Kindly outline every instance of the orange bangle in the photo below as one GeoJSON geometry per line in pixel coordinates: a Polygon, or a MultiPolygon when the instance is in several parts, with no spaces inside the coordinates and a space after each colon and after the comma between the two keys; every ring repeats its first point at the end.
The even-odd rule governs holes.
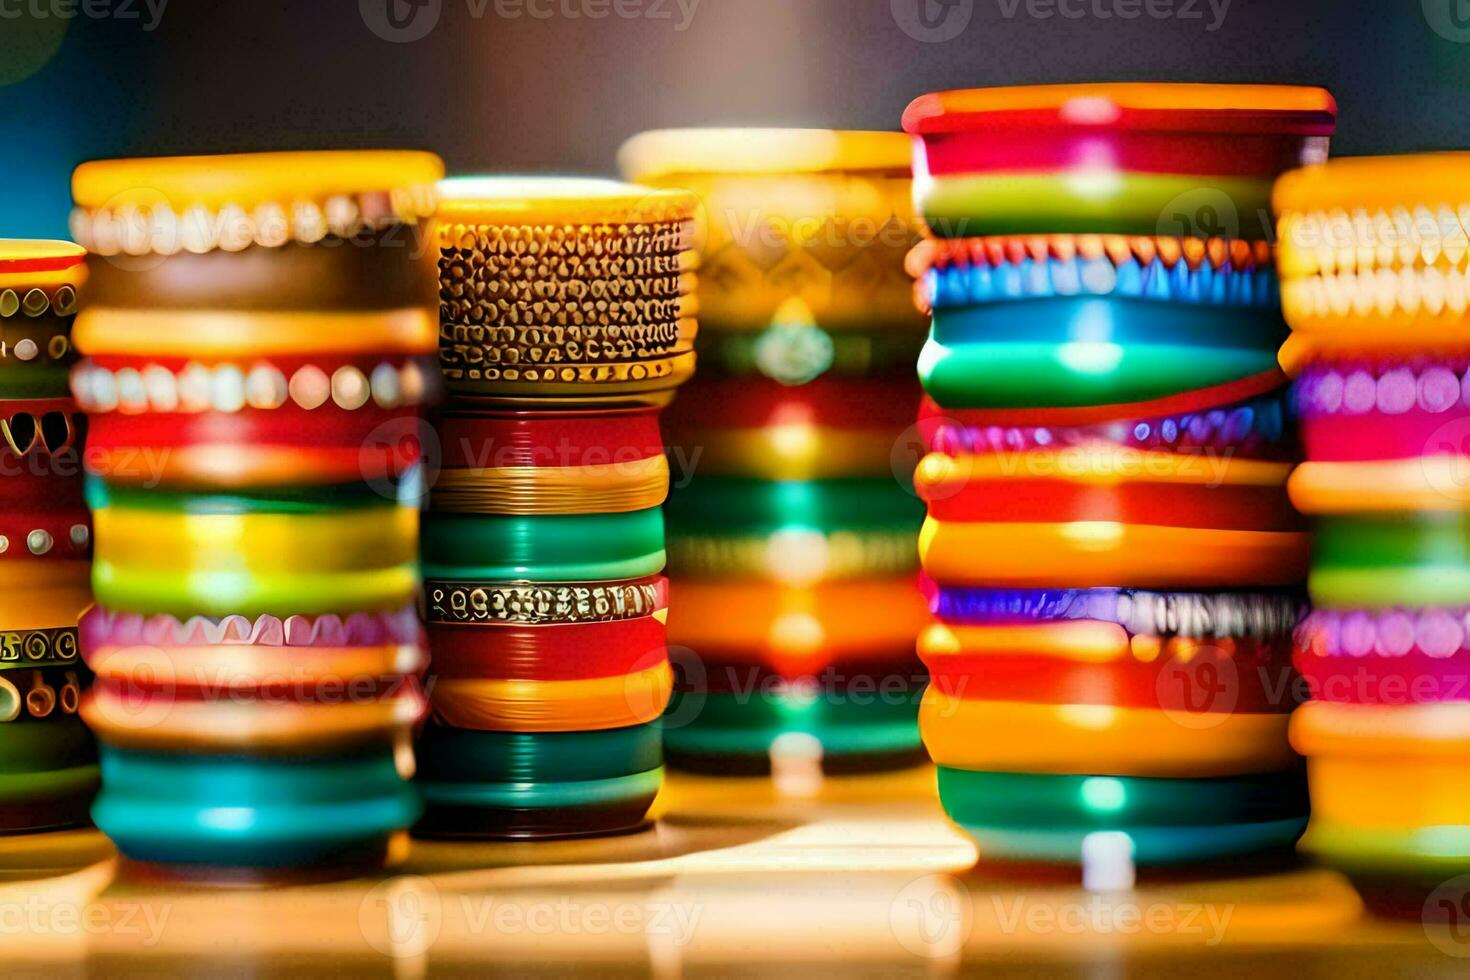
{"type": "Polygon", "coordinates": [[[1124,708],[1100,705],[1057,705],[971,700],[952,697],[930,687],[920,708],[920,725],[925,744],[936,764],[966,770],[1063,774],[1201,778],[1269,772],[1289,768],[1297,762],[1287,739],[1288,717],[1276,714],[1220,714],[1207,717],[1208,724],[1181,724],[1176,713],[1150,708],[1124,708]]]}
{"type": "Polygon", "coordinates": [[[673,672],[666,660],[650,668],[623,676],[565,681],[489,680],[437,678],[431,692],[434,717],[450,727],[481,731],[538,732],[591,731],[631,727],[652,722],[662,715],[672,693],[673,672]]]}
{"type": "Polygon", "coordinates": [[[261,644],[221,643],[201,646],[103,645],[88,649],[85,660],[99,679],[115,679],[129,685],[145,677],[149,686],[160,685],[164,688],[197,688],[207,691],[223,691],[270,686],[314,687],[326,683],[349,683],[358,679],[383,678],[419,673],[428,665],[427,653],[417,645],[329,647],[273,646],[261,644]]]}
{"type": "Polygon", "coordinates": [[[0,559],[0,631],[42,629],[76,625],[81,615],[93,602],[90,585],[91,562],[84,560],[56,559],[0,559]]]}
{"type": "Polygon", "coordinates": [[[358,313],[296,312],[263,312],[139,310],[90,307],[78,314],[73,327],[74,346],[90,356],[107,355],[198,358],[206,361],[330,353],[342,354],[427,356],[436,352],[438,339],[437,315],[430,311],[416,308],[358,313]]]}
{"type": "Polygon", "coordinates": [[[1458,456],[1427,456],[1413,459],[1351,462],[1305,462],[1292,475],[1288,487],[1293,504],[1303,513],[1318,515],[1361,513],[1371,511],[1463,511],[1470,503],[1470,489],[1463,484],[1459,471],[1462,464],[1458,456]]]}
{"type": "Polygon", "coordinates": [[[1439,759],[1464,760],[1470,753],[1470,702],[1444,702],[1433,704],[1393,706],[1335,703],[1314,701],[1300,707],[1292,718],[1291,739],[1296,750],[1309,757],[1338,756],[1381,759],[1390,762],[1439,759]]]}
{"type": "Polygon", "coordinates": [[[1470,781],[1465,780],[1467,768],[1463,759],[1439,759],[1415,762],[1401,758],[1352,758],[1341,756],[1312,757],[1308,770],[1314,817],[1340,825],[1411,830],[1428,826],[1463,825],[1470,821],[1470,781]]]}
{"type": "Polygon", "coordinates": [[[1108,522],[1041,523],[955,523],[928,518],[919,536],[920,558],[928,575],[943,585],[970,585],[1000,587],[1107,587],[1122,582],[1144,589],[1201,589],[1238,587],[1242,585],[1285,586],[1302,583],[1308,572],[1310,541],[1308,533],[1202,529],[1108,522]]]}

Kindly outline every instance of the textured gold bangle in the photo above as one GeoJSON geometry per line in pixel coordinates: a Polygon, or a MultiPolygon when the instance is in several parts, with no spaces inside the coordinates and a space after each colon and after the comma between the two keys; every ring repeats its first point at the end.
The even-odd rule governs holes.
{"type": "Polygon", "coordinates": [[[44,629],[0,631],[0,671],[76,663],[78,654],[78,630],[74,627],[57,627],[44,629]]]}
{"type": "Polygon", "coordinates": [[[603,280],[631,280],[688,275],[699,266],[697,253],[689,251],[643,256],[594,256],[529,254],[517,255],[495,255],[478,253],[471,259],[441,257],[441,286],[462,280],[464,276],[445,276],[446,263],[463,265],[476,270],[479,279],[499,282],[502,289],[522,282],[529,288],[546,288],[550,285],[603,280]]]}
{"type": "Polygon", "coordinates": [[[654,300],[673,300],[693,294],[698,284],[693,273],[670,273],[641,277],[629,275],[583,279],[565,279],[550,270],[530,275],[519,269],[486,269],[482,267],[454,273],[444,272],[440,280],[441,320],[478,322],[475,312],[482,309],[516,308],[535,303],[548,303],[556,305],[635,302],[654,300]]]}
{"type": "Polygon", "coordinates": [[[431,509],[442,512],[529,515],[621,513],[661,506],[669,490],[669,467],[666,457],[660,455],[626,462],[566,467],[521,466],[478,469],[444,469],[431,493],[431,509]]]}
{"type": "Polygon", "coordinates": [[[685,251],[693,247],[695,226],[692,220],[644,224],[591,224],[526,226],[444,223],[439,226],[441,264],[461,258],[474,265],[478,255],[528,255],[600,257],[611,256],[622,257],[664,255],[685,251]]]}
{"type": "Polygon", "coordinates": [[[490,326],[532,327],[541,326],[636,326],[668,323],[693,316],[697,311],[697,301],[692,295],[628,300],[561,301],[556,299],[523,301],[499,299],[479,300],[447,304],[441,302],[441,321],[490,326]]]}
{"type": "Polygon", "coordinates": [[[444,362],[444,373],[448,388],[471,394],[544,395],[577,394],[602,395],[597,389],[621,388],[626,391],[655,391],[680,384],[693,374],[695,361],[693,351],[661,359],[635,362],[585,364],[524,364],[463,366],[444,362]]]}
{"type": "Polygon", "coordinates": [[[482,584],[465,582],[427,581],[424,586],[427,599],[427,621],[431,624],[503,624],[526,625],[610,622],[661,614],[667,609],[667,583],[663,578],[625,583],[547,585],[525,584],[482,584]]]}
{"type": "Polygon", "coordinates": [[[695,327],[694,320],[685,320],[662,324],[632,327],[620,325],[522,328],[445,323],[440,326],[440,361],[446,378],[476,377],[475,371],[524,367],[554,367],[601,362],[629,362],[667,356],[691,348],[695,327]]]}

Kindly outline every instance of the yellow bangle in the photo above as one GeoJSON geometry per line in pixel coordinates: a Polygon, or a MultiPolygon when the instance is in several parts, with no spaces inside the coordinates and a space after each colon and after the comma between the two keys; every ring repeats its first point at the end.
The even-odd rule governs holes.
{"type": "Polygon", "coordinates": [[[649,723],[661,716],[672,694],[673,676],[669,663],[665,661],[633,674],[605,678],[563,681],[435,679],[431,693],[435,717],[450,727],[482,731],[543,732],[608,730],[649,723]]]}
{"type": "Polygon", "coordinates": [[[962,626],[936,623],[928,627],[919,637],[918,650],[926,660],[948,656],[964,657],[989,655],[1012,657],[1018,654],[1084,663],[1109,663],[1133,658],[1133,648],[1127,631],[1118,624],[1090,621],[1078,621],[1004,626],[962,626]]]}
{"type": "Polygon", "coordinates": [[[439,512],[524,515],[621,513],[661,506],[668,494],[670,477],[667,457],[660,455],[625,462],[563,467],[539,467],[533,466],[441,470],[431,493],[431,508],[439,512]]]}
{"type": "Polygon", "coordinates": [[[1268,772],[1289,768],[1297,762],[1287,739],[1288,717],[1278,714],[1222,714],[1208,727],[1184,726],[1163,710],[1094,705],[1056,705],[959,699],[931,687],[926,691],[920,711],[920,725],[925,744],[936,765],[978,771],[1186,778],[1206,778],[1268,772]]]}
{"type": "Polygon", "coordinates": [[[210,571],[293,572],[342,572],[394,566],[415,562],[419,514],[413,508],[394,506],[308,514],[258,513],[210,514],[109,506],[94,511],[95,560],[128,569],[165,570],[184,575],[210,571]]]}
{"type": "Polygon", "coordinates": [[[140,699],[118,693],[109,686],[99,685],[84,699],[81,714],[88,727],[111,746],[147,750],[179,750],[196,752],[299,755],[306,748],[313,752],[335,751],[355,745],[391,743],[408,737],[409,729],[422,718],[427,704],[417,688],[406,687],[392,695],[381,695],[369,702],[307,703],[288,701],[249,701],[226,698],[218,701],[187,701],[176,698],[166,687],[140,699]]]}
{"type": "Polygon", "coordinates": [[[1312,701],[1299,708],[1292,717],[1291,739],[1298,752],[1309,757],[1338,756],[1372,758],[1401,763],[1416,760],[1445,759],[1463,761],[1470,752],[1470,702],[1451,702],[1411,705],[1348,704],[1312,701]]]}
{"type": "Polygon", "coordinates": [[[236,312],[220,310],[141,310],[89,307],[78,314],[72,331],[76,348],[91,356],[106,355],[201,358],[205,360],[333,353],[384,356],[395,354],[426,356],[437,351],[438,325],[434,312],[416,308],[358,313],[296,312],[236,312]]]}
{"type": "Polygon", "coordinates": [[[1291,477],[1288,488],[1292,503],[1303,513],[1316,515],[1361,513],[1371,511],[1434,512],[1463,511],[1470,503],[1470,489],[1462,484],[1460,458],[1452,456],[1428,456],[1414,459],[1350,462],[1308,462],[1301,465],[1291,477]]]}
{"type": "Polygon", "coordinates": [[[1336,755],[1313,757],[1308,768],[1313,816],[1341,825],[1411,830],[1427,826],[1462,825],[1470,821],[1470,781],[1466,781],[1466,766],[1463,759],[1412,760],[1404,758],[1356,758],[1336,755]]]}
{"type": "Polygon", "coordinates": [[[701,474],[730,475],[777,481],[817,480],[866,475],[888,475],[894,472],[894,447],[899,433],[885,429],[844,429],[797,424],[775,424],[759,428],[693,430],[670,440],[672,444],[699,448],[698,460],[690,459],[701,474]]]}
{"type": "Polygon", "coordinates": [[[1119,446],[1088,446],[1056,450],[1031,450],[1015,453],[966,454],[957,456],[932,453],[921,459],[915,477],[916,484],[941,492],[953,492],[973,481],[1025,478],[1050,479],[1092,486],[1115,486],[1122,483],[1139,483],[1199,486],[1283,486],[1292,470],[1291,464],[1203,454],[1170,453],[1119,446]]]}
{"type": "Polygon", "coordinates": [[[0,631],[46,629],[64,626],[75,626],[83,612],[93,604],[90,583],[91,563],[85,560],[15,559],[0,562],[0,631]]]}
{"type": "Polygon", "coordinates": [[[1280,586],[1297,585],[1307,577],[1310,540],[1308,533],[1226,530],[1099,522],[1048,523],[946,522],[928,518],[919,536],[920,557],[927,573],[941,584],[1007,587],[1108,587],[1124,581],[1137,588],[1229,588],[1243,585],[1280,586]]]}

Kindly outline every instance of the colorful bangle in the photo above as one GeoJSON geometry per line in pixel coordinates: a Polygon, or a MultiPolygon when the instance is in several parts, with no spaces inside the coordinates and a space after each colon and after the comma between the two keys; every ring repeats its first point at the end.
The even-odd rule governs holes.
{"type": "Polygon", "coordinates": [[[1414,511],[1460,513],[1470,501],[1470,494],[1461,482],[1459,456],[1451,452],[1407,459],[1343,462],[1308,462],[1299,467],[1290,480],[1289,489],[1294,504],[1304,513],[1332,515],[1414,511]]]}
{"type": "MultiPolygon", "coordinates": [[[[1092,339],[1084,332],[1081,339],[1059,343],[1032,341],[948,344],[932,336],[919,358],[920,379],[931,398],[947,408],[1032,408],[1040,405],[1078,407],[1160,399],[1180,394],[1192,388],[1215,386],[1271,370],[1276,362],[1275,348],[1215,348],[1206,359],[1199,358],[1200,348],[1182,341],[1127,345],[1092,339]],[[1194,365],[1187,378],[1177,370],[1180,362],[1194,365]]],[[[1068,315],[1087,316],[1086,310],[1094,307],[1110,317],[1106,300],[1079,301],[1068,315]]],[[[1161,315],[1176,325],[1180,315],[1164,309],[1161,315]]],[[[1027,316],[1046,317],[1047,311],[1027,307],[1027,316]]],[[[1205,311],[1191,309],[1188,319],[1195,322],[1205,311]]],[[[1220,324],[1228,336],[1237,330],[1234,324],[1220,324]]]]}
{"type": "Polygon", "coordinates": [[[1424,764],[1460,760],[1470,743],[1470,704],[1459,702],[1388,707],[1311,701],[1297,711],[1292,720],[1291,739],[1293,745],[1301,754],[1312,758],[1329,757],[1376,760],[1384,764],[1424,764]]]}
{"type": "Polygon", "coordinates": [[[526,681],[565,681],[617,677],[635,673],[667,660],[666,626],[657,618],[649,616],[621,621],[529,626],[437,626],[431,629],[435,681],[486,679],[526,681]]]}
{"type": "Polygon", "coordinates": [[[682,579],[763,580],[799,587],[852,579],[894,577],[917,571],[916,531],[908,526],[892,530],[874,529],[824,532],[806,528],[779,530],[761,535],[676,532],[670,535],[667,545],[669,571],[682,579]]]}
{"type": "Polygon", "coordinates": [[[478,583],[529,581],[541,583],[640,579],[659,574],[664,564],[662,512],[657,508],[618,514],[544,515],[529,517],[463,515],[427,513],[422,530],[423,573],[426,578],[478,583]]]}
{"type": "Polygon", "coordinates": [[[1297,532],[1224,530],[1113,523],[956,523],[927,519],[919,537],[920,558],[927,573],[941,585],[1035,588],[1107,587],[1124,580],[1149,589],[1217,589],[1249,585],[1292,587],[1303,581],[1308,571],[1309,535],[1297,532]]]}
{"type": "Polygon", "coordinates": [[[1313,564],[1308,586],[1315,604],[1325,607],[1379,610],[1395,607],[1456,606],[1470,604],[1470,573],[1466,556],[1470,551],[1470,523],[1462,512],[1437,511],[1417,513],[1394,513],[1323,517],[1314,522],[1313,564]]]}
{"type": "Polygon", "coordinates": [[[555,585],[512,583],[425,582],[426,620],[430,625],[549,625],[594,622],[610,622],[666,615],[669,583],[663,578],[654,576],[634,581],[555,585]]]}
{"type": "Polygon", "coordinates": [[[112,501],[94,512],[98,540],[92,585],[100,603],[133,612],[212,616],[276,614],[295,615],[397,609],[410,601],[417,584],[415,542],[418,513],[392,504],[310,513],[261,512],[248,505],[236,507],[230,498],[216,498],[221,509],[213,513],[174,513],[112,501]]]}
{"type": "Polygon", "coordinates": [[[218,647],[220,660],[227,660],[231,653],[225,648],[247,646],[254,648],[250,655],[266,655],[270,647],[321,648],[407,646],[422,645],[423,631],[416,609],[411,605],[389,612],[355,613],[345,617],[330,613],[313,618],[300,615],[285,617],[267,614],[252,618],[234,613],[214,620],[199,616],[184,620],[169,614],[146,616],[96,606],[86,612],[79,625],[83,647],[87,652],[109,647],[158,647],[168,651],[178,648],[218,647]]]}
{"type": "MultiPolygon", "coordinates": [[[[1264,342],[1284,339],[1275,269],[1269,264],[1239,268],[1231,264],[1168,262],[1160,255],[1134,257],[1131,251],[1120,261],[1102,245],[1101,236],[1082,240],[1095,244],[1091,255],[1049,255],[1036,259],[1029,254],[1017,261],[931,268],[924,272],[916,289],[920,307],[934,312],[936,330],[942,313],[947,340],[1016,340],[1031,336],[1017,329],[1018,319],[1007,304],[1019,301],[1046,301],[1077,297],[1109,298],[1116,304],[1114,323],[1121,328],[1111,339],[1121,343],[1159,341],[1181,334],[1211,349],[1226,339],[1176,322],[1176,332],[1167,331],[1147,303],[1182,304],[1191,314],[1208,309],[1217,315],[1232,310],[1239,313],[1240,335],[1230,340],[1264,342]]],[[[1071,323],[1064,316],[1037,331],[1041,339],[1072,338],[1071,323]]]]}
{"type": "Polygon", "coordinates": [[[431,693],[435,719],[449,727],[485,731],[551,732],[558,731],[591,731],[647,724],[661,717],[672,692],[672,673],[667,660],[632,674],[592,679],[557,681],[437,679],[431,693]]]}
{"type": "Polygon", "coordinates": [[[318,756],[271,759],[220,758],[134,750],[104,745],[102,752],[103,789],[92,811],[98,827],[133,860],[232,867],[289,867],[325,863],[383,848],[390,834],[408,827],[421,813],[421,803],[397,768],[393,754],[385,750],[336,757],[318,756]],[[235,819],[220,819],[223,812],[235,819]]]}
{"type": "Polygon", "coordinates": [[[1303,525],[1282,491],[1291,465],[1202,455],[1165,453],[1105,445],[1058,450],[1039,449],[1022,452],[953,456],[935,453],[923,458],[915,473],[915,492],[929,504],[929,519],[948,522],[1031,522],[1061,520],[1218,528],[1228,530],[1296,530],[1303,525]]]}
{"type": "MultiPolygon", "coordinates": [[[[930,403],[921,412],[920,429],[930,450],[948,455],[1021,452],[1049,448],[1062,449],[1110,444],[1136,451],[1190,454],[1218,454],[1232,458],[1295,461],[1301,456],[1293,434],[1288,427],[1288,388],[1239,401],[1218,403],[1188,411],[1146,418],[1116,418],[1075,425],[1023,425],[992,417],[982,424],[966,424],[930,403]]],[[[985,413],[954,413],[958,416],[985,413]]]]}
{"type": "Polygon", "coordinates": [[[190,310],[186,311],[140,310],[90,306],[76,318],[73,334],[75,347],[90,356],[174,357],[213,360],[322,355],[423,356],[435,352],[438,325],[429,310],[411,307],[375,312],[190,310]]]}
{"type": "Polygon", "coordinates": [[[923,504],[908,493],[893,479],[857,478],[840,480],[772,482],[755,478],[713,477],[697,478],[671,495],[667,509],[670,525],[680,533],[694,531],[753,534],[805,528],[829,533],[846,530],[891,529],[894,525],[916,527],[923,516],[923,504]]]}
{"type": "Polygon", "coordinates": [[[666,457],[659,455],[626,462],[563,467],[529,466],[441,470],[431,492],[431,508],[447,513],[531,515],[624,513],[658,507],[666,500],[669,489],[669,466],[666,457]]]}
{"type": "Polygon", "coordinates": [[[993,857],[1031,862],[1077,863],[1084,857],[1086,837],[1099,832],[1123,833],[1130,839],[1132,861],[1145,866],[1193,862],[1233,857],[1273,848],[1288,849],[1305,828],[1308,803],[1299,772],[1207,779],[1157,779],[1105,776],[1067,776],[975,772],[939,767],[939,793],[947,813],[993,857]]]}
{"type": "Polygon", "coordinates": [[[74,625],[92,601],[90,585],[91,564],[87,560],[49,558],[38,561],[0,560],[0,592],[6,599],[0,603],[0,631],[26,631],[74,625]]]}
{"type": "Polygon", "coordinates": [[[78,630],[74,627],[55,627],[41,629],[0,631],[0,672],[14,670],[77,664],[78,655],[78,630]]]}
{"type": "Polygon", "coordinates": [[[1164,636],[1210,639],[1242,638],[1274,640],[1290,636],[1301,620],[1305,604],[1304,597],[1296,593],[1225,592],[1213,593],[1150,592],[1145,590],[1108,588],[1027,590],[976,588],[937,588],[930,602],[934,614],[949,623],[996,625],[1020,625],[1039,622],[1093,621],[1119,625],[1131,635],[1164,636]]]}
{"type": "Polygon", "coordinates": [[[1296,759],[1287,740],[1287,715],[1222,713],[1210,716],[1208,725],[1181,725],[1180,713],[1151,708],[986,701],[954,698],[931,686],[919,711],[924,743],[937,765],[970,770],[1195,778],[1268,772],[1292,767],[1296,759]]]}
{"type": "Polygon", "coordinates": [[[690,648],[699,655],[742,664],[766,664],[792,676],[815,672],[837,661],[850,662],[847,658],[888,657],[895,649],[912,649],[913,640],[929,621],[926,605],[911,577],[830,582],[801,590],[764,582],[674,582],[672,587],[669,643],[690,648]]]}
{"type": "Polygon", "coordinates": [[[1463,761],[1455,759],[1415,760],[1402,757],[1380,758],[1359,758],[1346,754],[1314,756],[1309,765],[1314,815],[1329,824],[1355,828],[1406,830],[1458,825],[1470,827],[1470,787],[1465,786],[1463,761]]]}
{"type": "Polygon", "coordinates": [[[426,714],[427,702],[418,685],[406,682],[366,700],[336,699],[322,702],[235,699],[180,701],[166,683],[144,693],[100,679],[82,704],[82,718],[106,745],[117,748],[198,754],[287,757],[299,754],[303,745],[310,745],[313,751],[348,751],[363,746],[394,744],[426,714]]]}
{"type": "Polygon", "coordinates": [[[641,408],[627,409],[601,408],[578,411],[540,411],[474,412],[456,405],[435,421],[445,468],[582,467],[638,462],[664,454],[657,411],[641,408]]]}
{"type": "Polygon", "coordinates": [[[1451,358],[1425,365],[1406,358],[1358,364],[1311,364],[1304,370],[1296,386],[1307,458],[1320,462],[1363,462],[1394,459],[1413,459],[1457,452],[1458,446],[1444,434],[1470,414],[1464,393],[1470,390],[1465,362],[1451,358]]]}
{"type": "Polygon", "coordinates": [[[532,733],[476,731],[448,728],[431,723],[424,728],[417,745],[418,777],[423,782],[476,784],[483,783],[550,784],[615,778],[654,770],[662,765],[662,729],[658,721],[643,725],[595,731],[545,732],[532,733]]]}

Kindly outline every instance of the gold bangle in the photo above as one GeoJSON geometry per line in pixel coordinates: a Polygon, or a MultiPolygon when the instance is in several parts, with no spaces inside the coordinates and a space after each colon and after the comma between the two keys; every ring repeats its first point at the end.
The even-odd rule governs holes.
{"type": "Polygon", "coordinates": [[[436,679],[431,692],[434,716],[450,727],[483,731],[540,732],[606,730],[650,723],[662,715],[672,693],[673,673],[666,660],[653,667],[628,675],[586,680],[558,681],[436,679]]]}
{"type": "Polygon", "coordinates": [[[0,672],[18,669],[73,664],[78,660],[78,632],[75,626],[56,627],[26,630],[0,630],[0,672]]]}
{"type": "Polygon", "coordinates": [[[120,694],[108,685],[96,685],[83,701],[81,714],[88,727],[109,744],[132,749],[195,752],[299,755],[307,747],[313,752],[329,752],[356,745],[390,743],[407,738],[409,729],[423,717],[427,703],[418,688],[410,686],[368,702],[321,703],[247,700],[187,701],[174,697],[171,691],[161,690],[141,697],[120,694]]]}
{"type": "Polygon", "coordinates": [[[630,325],[517,327],[505,325],[443,322],[440,332],[440,361],[446,377],[496,369],[511,370],[521,367],[544,369],[611,362],[633,362],[662,357],[690,350],[697,330],[696,322],[688,318],[657,323],[630,325]]]}
{"type": "Polygon", "coordinates": [[[172,356],[223,359],[316,354],[429,355],[436,351],[438,326],[435,315],[429,310],[413,308],[368,313],[187,311],[147,310],[89,307],[77,315],[73,332],[76,348],[90,355],[172,356]]]}
{"type": "Polygon", "coordinates": [[[474,395],[597,397],[661,392],[676,388],[693,375],[696,356],[692,351],[661,359],[629,363],[489,366],[469,369],[444,365],[446,385],[451,392],[474,395]]]}
{"type": "MultiPolygon", "coordinates": [[[[657,281],[679,277],[683,293],[693,292],[687,285],[695,285],[694,273],[700,264],[694,251],[680,251],[649,255],[547,254],[532,252],[521,254],[493,254],[474,251],[441,260],[441,276],[445,263],[462,264],[475,270],[475,280],[496,284],[495,288],[503,291],[532,290],[538,293],[550,289],[576,291],[578,283],[625,281],[657,281]]],[[[455,280],[446,281],[441,277],[441,287],[452,291],[459,288],[455,280]]]]}
{"type": "Polygon", "coordinates": [[[431,492],[431,509],[442,512],[520,515],[622,513],[660,506],[668,496],[670,475],[667,458],[661,455],[626,462],[564,467],[513,467],[442,470],[431,492]]]}
{"type": "Polygon", "coordinates": [[[580,300],[574,299],[559,300],[539,297],[523,300],[500,297],[475,299],[454,303],[441,301],[440,316],[442,322],[481,328],[509,327],[521,330],[546,330],[581,328],[589,338],[618,329],[629,331],[651,331],[697,315],[697,299],[692,295],[679,294],[672,296],[580,300]]]}
{"type": "Polygon", "coordinates": [[[429,580],[424,583],[427,605],[426,621],[430,624],[487,624],[532,625],[611,622],[653,616],[661,621],[667,616],[667,583],[660,579],[633,582],[554,585],[457,582],[429,580]]]}
{"type": "Polygon", "coordinates": [[[439,228],[441,266],[461,260],[473,268],[485,257],[538,256],[581,259],[673,257],[693,249],[695,227],[687,220],[646,224],[516,224],[498,225],[447,221],[441,213],[439,228]]]}

